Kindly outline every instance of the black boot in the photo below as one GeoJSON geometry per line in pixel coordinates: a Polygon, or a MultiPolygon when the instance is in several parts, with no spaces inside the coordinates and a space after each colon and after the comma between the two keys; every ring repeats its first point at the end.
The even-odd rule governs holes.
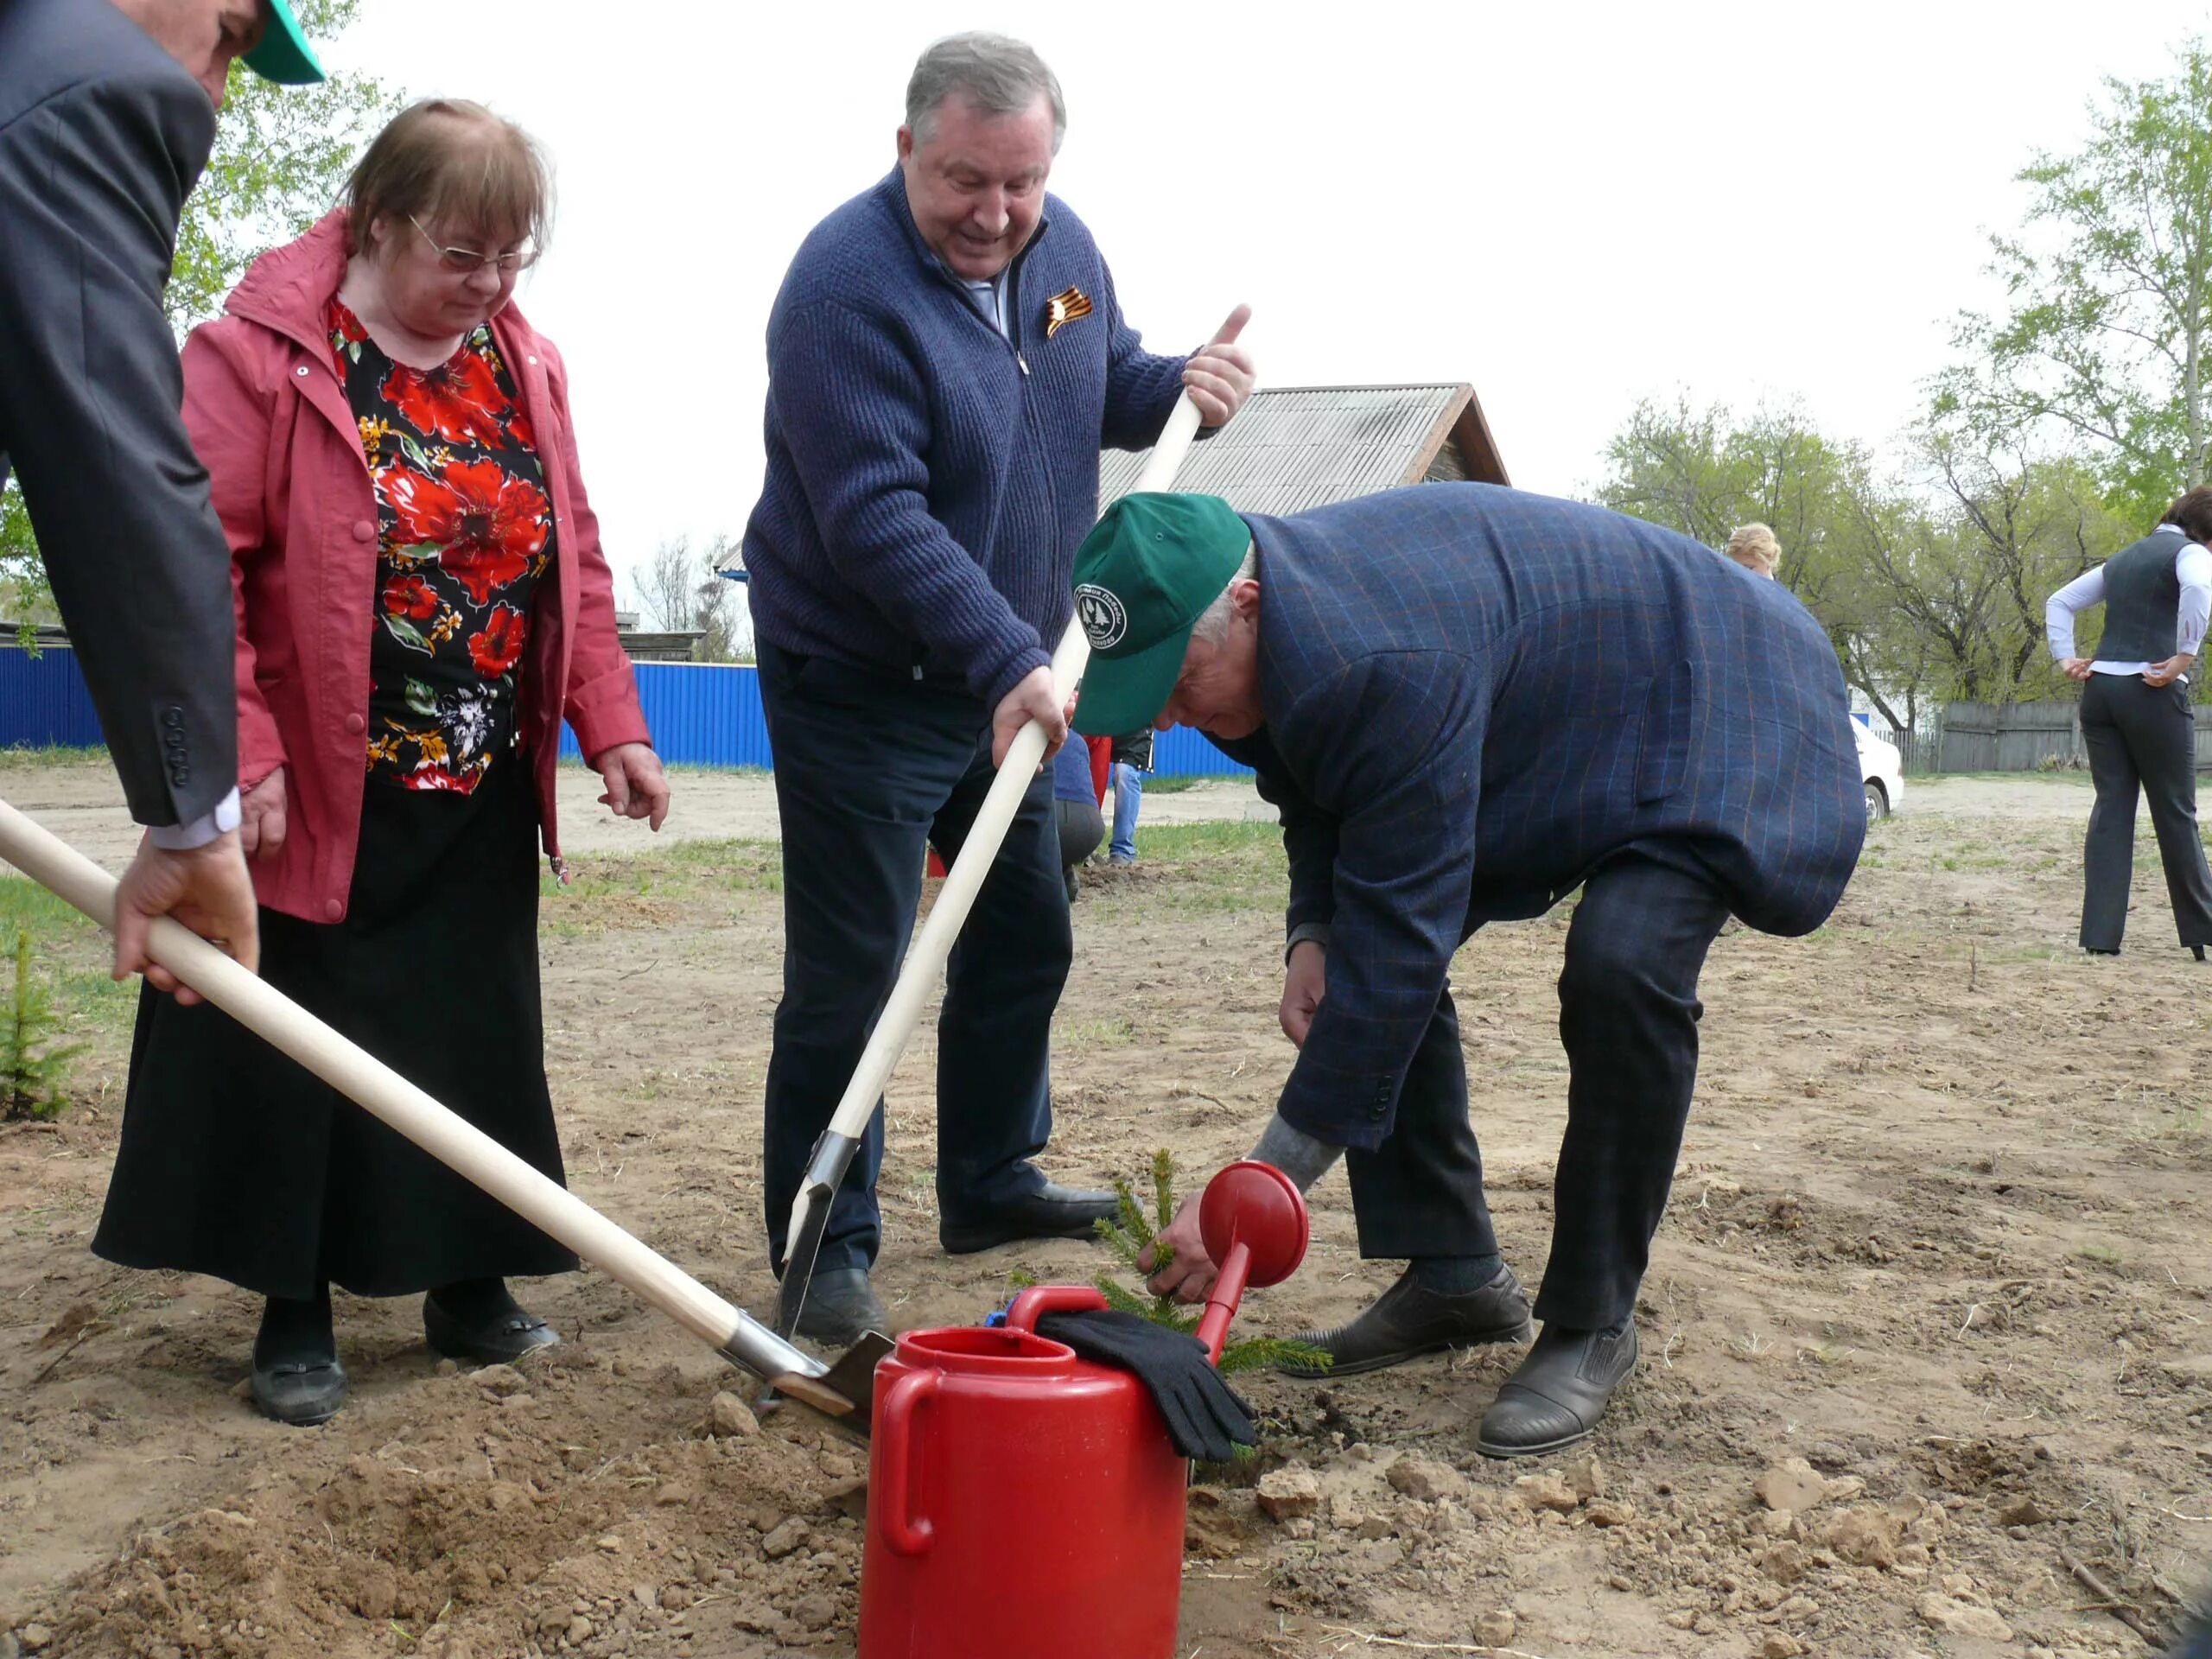
{"type": "Polygon", "coordinates": [[[1030,1238],[1095,1238],[1096,1222],[1119,1215],[1119,1201],[1115,1192],[1068,1189],[1047,1181],[1039,1190],[992,1207],[961,1216],[940,1215],[940,1243],[948,1255],[969,1254],[1030,1238]]]}
{"type": "Polygon", "coordinates": [[[547,1322],[524,1311],[513,1300],[500,1277],[458,1281],[435,1289],[426,1295],[423,1311],[428,1346],[441,1355],[486,1364],[512,1363],[538,1349],[556,1344],[561,1339],[547,1322]]]}
{"type": "Polygon", "coordinates": [[[1329,1352],[1333,1363],[1325,1368],[1284,1362],[1277,1368],[1288,1376],[1313,1378],[1354,1374],[1380,1369],[1446,1348],[1528,1340],[1531,1332],[1529,1303],[1511,1268],[1501,1265],[1495,1276],[1478,1289],[1455,1294],[1430,1291],[1421,1287],[1412,1267],[1376,1301],[1348,1324],[1331,1331],[1300,1333],[1291,1340],[1329,1352]]]}
{"type": "Polygon", "coordinates": [[[1476,1448],[1488,1457],[1501,1458],[1548,1453],[1580,1440],[1592,1432],[1617,1387],[1633,1370],[1639,1351],[1633,1319],[1607,1332],[1569,1331],[1548,1324],[1516,1373],[1503,1385],[1482,1421],[1476,1448]]]}
{"type": "Polygon", "coordinates": [[[887,1314],[873,1291],[866,1267],[817,1269],[809,1282],[794,1333],[836,1349],[849,1348],[870,1332],[887,1332],[887,1314]]]}
{"type": "Polygon", "coordinates": [[[291,1426],[309,1427],[325,1423],[342,1408],[346,1395],[346,1377],[336,1357],[329,1296],[327,1285],[317,1298],[304,1300],[268,1297],[254,1350],[251,1387],[253,1399],[264,1414],[291,1426]]]}

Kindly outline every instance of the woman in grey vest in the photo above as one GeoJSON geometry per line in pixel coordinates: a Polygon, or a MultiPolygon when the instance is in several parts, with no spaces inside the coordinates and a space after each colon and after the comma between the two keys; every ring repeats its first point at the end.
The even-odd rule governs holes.
{"type": "Polygon", "coordinates": [[[2117,955],[2121,944],[2128,904],[2139,791],[2147,794],[2180,941],[2202,962],[2212,940],[2212,880],[2197,826],[2195,797],[2195,732],[2188,681],[2212,609],[2212,487],[2200,486],[2177,499],[2153,532],[2060,589],[2047,602],[2046,622],[2050,649],[2069,677],[2084,683],[2080,716],[2095,790],[2085,848],[2085,893],[2079,942],[2091,954],[2117,955]],[[2101,601],[2106,608],[2104,630],[2094,659],[2076,656],[2073,629],[2077,611],[2101,601]]]}

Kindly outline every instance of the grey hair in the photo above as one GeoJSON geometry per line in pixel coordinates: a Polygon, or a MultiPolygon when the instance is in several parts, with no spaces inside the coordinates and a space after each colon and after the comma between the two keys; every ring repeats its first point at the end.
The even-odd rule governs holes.
{"type": "Polygon", "coordinates": [[[1222,592],[1192,624],[1192,637],[1217,646],[1226,637],[1232,612],[1229,589],[1238,581],[1256,580],[1258,573],[1258,555],[1255,543],[1249,545],[1238,569],[1222,592]]]}
{"type": "Polygon", "coordinates": [[[918,59],[906,89],[906,124],[918,145],[933,137],[937,112],[948,98],[959,95],[986,116],[1006,117],[1026,113],[1041,94],[1048,100],[1053,121],[1053,150],[1056,155],[1066,130],[1066,112],[1062,91],[1056,76],[1031,47],[1010,37],[986,32],[969,32],[944,38],[931,44],[918,59]]]}

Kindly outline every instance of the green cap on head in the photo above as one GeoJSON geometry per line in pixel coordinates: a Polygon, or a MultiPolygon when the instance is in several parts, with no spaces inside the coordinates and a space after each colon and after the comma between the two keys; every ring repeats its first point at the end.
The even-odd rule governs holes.
{"type": "Polygon", "coordinates": [[[248,67],[264,79],[283,85],[303,85],[324,81],[326,73],[303,33],[288,0],[265,0],[271,14],[259,44],[243,59],[248,67]]]}
{"type": "Polygon", "coordinates": [[[1073,724],[1084,735],[1120,735],[1148,728],[1168,702],[1181,672],[1193,625],[1233,579],[1252,543],[1251,531],[1224,499],[1204,493],[1131,493],[1113,505],[1089,534],[1077,551],[1074,567],[1076,610],[1092,648],[1073,724]]]}

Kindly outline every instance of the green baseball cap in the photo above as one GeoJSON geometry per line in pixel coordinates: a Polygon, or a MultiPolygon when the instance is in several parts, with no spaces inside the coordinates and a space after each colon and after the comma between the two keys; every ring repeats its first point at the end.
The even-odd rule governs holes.
{"type": "Polygon", "coordinates": [[[270,82],[292,86],[321,82],[327,77],[305,36],[288,0],[265,0],[271,16],[259,44],[243,59],[249,68],[270,82]]]}
{"type": "Polygon", "coordinates": [[[1181,672],[1194,622],[1231,582],[1253,543],[1250,530],[1224,499],[1202,493],[1148,493],[1124,496],[1103,516],[1078,549],[1074,567],[1076,610],[1092,649],[1075,715],[1075,729],[1084,735],[1119,735],[1148,728],[1168,702],[1181,672]]]}

